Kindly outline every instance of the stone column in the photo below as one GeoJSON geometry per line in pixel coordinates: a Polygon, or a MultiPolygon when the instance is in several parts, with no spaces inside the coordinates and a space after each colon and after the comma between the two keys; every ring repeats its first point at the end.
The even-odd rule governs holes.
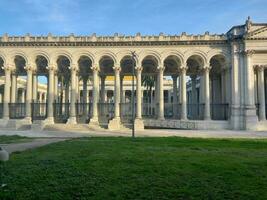
{"type": "Polygon", "coordinates": [[[187,120],[187,101],[186,80],[186,75],[187,67],[185,66],[181,66],[180,71],[180,78],[181,94],[181,120],[187,120]]]}
{"type": "Polygon", "coordinates": [[[137,67],[135,68],[136,72],[136,105],[136,118],[134,122],[135,130],[144,130],[144,124],[142,118],[142,77],[141,75],[142,71],[142,67],[137,67]]]}
{"type": "Polygon", "coordinates": [[[87,110],[88,107],[87,104],[88,103],[87,99],[88,95],[87,90],[88,76],[81,77],[83,78],[83,102],[82,100],[83,104],[83,112],[84,116],[86,116],[87,119],[88,108],[87,110]]]}
{"type": "MultiPolygon", "coordinates": [[[[55,68],[54,66],[50,66],[49,68],[48,66],[49,73],[48,90],[48,102],[47,107],[48,105],[47,113],[47,117],[46,121],[51,124],[55,123],[54,122],[53,104],[54,102],[54,80],[55,68]]],[[[45,96],[45,103],[46,101],[46,94],[45,96]]]]}
{"type": "Polygon", "coordinates": [[[105,103],[106,98],[105,97],[106,93],[105,88],[105,81],[106,77],[107,76],[103,75],[101,77],[101,103],[105,103]]]}
{"type": "Polygon", "coordinates": [[[158,77],[159,83],[159,95],[158,93],[159,106],[158,119],[160,120],[164,120],[164,92],[163,81],[164,81],[163,79],[164,67],[159,67],[158,70],[158,75],[159,79],[158,77]]]}
{"type": "Polygon", "coordinates": [[[115,110],[114,117],[116,118],[120,118],[120,72],[121,68],[119,66],[115,66],[114,68],[115,78],[114,87],[115,85],[114,91],[115,91],[114,95],[115,93],[114,99],[115,103],[114,107],[115,105],[115,110]]]}
{"type": "Polygon", "coordinates": [[[173,75],[172,77],[173,81],[173,116],[176,120],[178,117],[178,97],[177,93],[178,95],[177,89],[178,91],[177,84],[177,77],[178,77],[177,75],[173,75]]]}
{"type": "Polygon", "coordinates": [[[98,110],[99,94],[99,76],[99,68],[96,66],[92,66],[93,76],[93,97],[92,108],[93,112],[92,117],[90,120],[89,125],[92,126],[97,126],[99,125],[98,116],[98,110]]]}
{"type": "Polygon", "coordinates": [[[54,99],[57,103],[58,101],[58,77],[57,73],[55,73],[54,86],[54,99]]]}
{"type": "Polygon", "coordinates": [[[15,73],[14,73],[10,76],[12,77],[11,84],[11,103],[16,103],[17,89],[17,77],[15,73]]]}
{"type": "Polygon", "coordinates": [[[211,119],[210,116],[210,85],[209,74],[210,68],[211,67],[208,66],[204,67],[204,88],[205,94],[204,99],[205,97],[205,103],[204,118],[205,120],[209,120],[211,119]]]}
{"type": "Polygon", "coordinates": [[[120,73],[121,69],[119,65],[116,65],[113,67],[114,71],[115,78],[114,83],[114,111],[115,109],[114,117],[111,121],[110,119],[108,126],[109,130],[119,130],[121,128],[120,113],[120,73]]]}
{"type": "Polygon", "coordinates": [[[36,71],[33,71],[32,80],[32,99],[35,103],[37,100],[37,95],[38,87],[38,83],[36,71]]]}
{"type": "Polygon", "coordinates": [[[32,84],[33,78],[32,80],[33,73],[33,69],[29,66],[25,67],[25,68],[27,72],[27,92],[25,108],[26,111],[25,120],[29,120],[30,123],[31,121],[31,111],[32,95],[32,84]]]}
{"type": "Polygon", "coordinates": [[[254,69],[251,63],[253,53],[255,53],[251,50],[248,50],[244,52],[246,64],[245,67],[245,77],[244,81],[245,87],[245,128],[248,130],[255,130],[256,128],[256,124],[258,120],[258,118],[256,115],[255,99],[254,86],[254,69]]]}
{"type": "Polygon", "coordinates": [[[258,73],[258,94],[259,100],[258,98],[259,102],[259,120],[261,121],[266,120],[265,102],[265,89],[264,85],[265,87],[264,78],[264,66],[259,66],[257,71],[258,73]]]}
{"type": "Polygon", "coordinates": [[[124,76],[121,76],[120,79],[120,103],[124,103],[124,95],[123,84],[123,80],[124,76]]]}
{"type": "Polygon", "coordinates": [[[76,108],[75,104],[76,106],[77,94],[77,86],[78,88],[77,81],[77,70],[74,65],[71,68],[70,66],[71,74],[71,94],[70,111],[70,115],[67,123],[70,124],[75,124],[77,123],[76,118],[76,108]]]}
{"type": "Polygon", "coordinates": [[[11,68],[9,66],[5,66],[4,68],[5,72],[5,79],[4,92],[3,109],[3,118],[4,120],[8,120],[9,118],[9,110],[10,96],[10,92],[11,80],[10,82],[11,76],[10,78],[11,74],[11,68]]]}
{"type": "Polygon", "coordinates": [[[191,98],[192,97],[191,101],[192,105],[191,105],[193,109],[192,108],[192,113],[191,113],[194,119],[196,119],[197,115],[197,108],[198,110],[197,102],[197,98],[196,83],[196,75],[192,75],[194,76],[191,76],[191,85],[192,91],[191,89],[192,94],[191,98]]]}

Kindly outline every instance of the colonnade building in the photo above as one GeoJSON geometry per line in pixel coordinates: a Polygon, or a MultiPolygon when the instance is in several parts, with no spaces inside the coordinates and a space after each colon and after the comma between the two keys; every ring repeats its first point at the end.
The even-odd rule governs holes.
{"type": "Polygon", "coordinates": [[[189,35],[185,33],[174,35],[143,36],[139,33],[134,36],[128,36],[116,34],[112,36],[76,36],[72,34],[68,36],[55,36],[51,34],[44,36],[10,36],[6,34],[0,37],[0,75],[4,81],[3,90],[3,99],[0,104],[0,127],[34,127],[38,125],[42,128],[58,123],[75,124],[87,124],[92,127],[106,127],[112,130],[118,130],[130,124],[132,108],[135,112],[134,123],[137,129],[141,130],[145,127],[178,128],[189,129],[234,129],[267,130],[266,113],[267,23],[253,23],[249,17],[244,25],[234,26],[225,34],[217,34],[189,35]],[[19,97],[21,93],[18,87],[18,81],[24,80],[26,85],[26,94],[25,101],[21,101],[19,97]],[[39,85],[46,85],[44,95],[38,92],[39,85]],[[135,107],[131,107],[131,100],[133,96],[135,107]],[[134,79],[134,92],[132,93],[132,79],[134,79]]]}

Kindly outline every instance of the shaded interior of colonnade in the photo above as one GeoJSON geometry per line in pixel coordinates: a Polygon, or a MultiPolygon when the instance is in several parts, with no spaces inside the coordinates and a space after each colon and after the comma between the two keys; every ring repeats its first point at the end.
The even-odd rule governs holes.
{"type": "Polygon", "coordinates": [[[26,113],[26,108],[25,101],[26,103],[27,90],[24,88],[16,87],[19,85],[26,85],[27,81],[27,72],[25,68],[26,66],[26,62],[25,58],[17,54],[14,58],[14,62],[15,68],[11,73],[11,90],[10,94],[9,113],[9,118],[12,119],[22,119],[25,117],[26,113]],[[21,81],[21,84],[18,84],[17,81],[21,81]]]}
{"type": "Polygon", "coordinates": [[[186,86],[187,90],[187,117],[188,119],[199,120],[203,120],[204,118],[204,105],[205,107],[204,100],[204,89],[203,84],[204,84],[203,80],[203,76],[204,60],[201,56],[197,55],[193,55],[191,56],[190,56],[186,62],[187,62],[187,70],[186,74],[187,76],[186,78],[187,82],[186,86]]]}
{"type": "Polygon", "coordinates": [[[144,118],[154,118],[157,116],[158,112],[158,90],[157,92],[158,87],[157,82],[158,84],[157,77],[157,69],[159,65],[158,61],[154,56],[150,56],[150,55],[145,57],[142,61],[142,69],[143,67],[142,74],[142,86],[144,87],[143,98],[142,114],[144,118]]]}

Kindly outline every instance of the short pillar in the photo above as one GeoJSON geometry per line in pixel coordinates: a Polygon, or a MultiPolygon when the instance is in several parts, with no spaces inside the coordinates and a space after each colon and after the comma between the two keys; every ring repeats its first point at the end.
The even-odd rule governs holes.
{"type": "Polygon", "coordinates": [[[37,101],[37,97],[38,85],[37,75],[38,74],[34,73],[32,79],[32,99],[35,103],[37,101]]]}

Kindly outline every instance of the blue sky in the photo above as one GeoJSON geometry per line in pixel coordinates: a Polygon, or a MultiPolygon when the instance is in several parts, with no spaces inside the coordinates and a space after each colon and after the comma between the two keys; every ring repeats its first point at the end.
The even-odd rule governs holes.
{"type": "Polygon", "coordinates": [[[138,32],[145,34],[158,34],[161,32],[168,34],[179,34],[183,32],[196,34],[208,31],[212,33],[222,33],[226,32],[234,25],[243,24],[249,14],[254,22],[267,22],[267,0],[174,0],[99,0],[95,1],[89,0],[0,0],[0,35],[7,33],[10,35],[22,35],[29,33],[36,35],[45,35],[50,32],[55,35],[67,35],[71,33],[78,35],[90,35],[95,32],[98,35],[112,35],[116,33],[128,35],[133,35],[138,32]]]}

